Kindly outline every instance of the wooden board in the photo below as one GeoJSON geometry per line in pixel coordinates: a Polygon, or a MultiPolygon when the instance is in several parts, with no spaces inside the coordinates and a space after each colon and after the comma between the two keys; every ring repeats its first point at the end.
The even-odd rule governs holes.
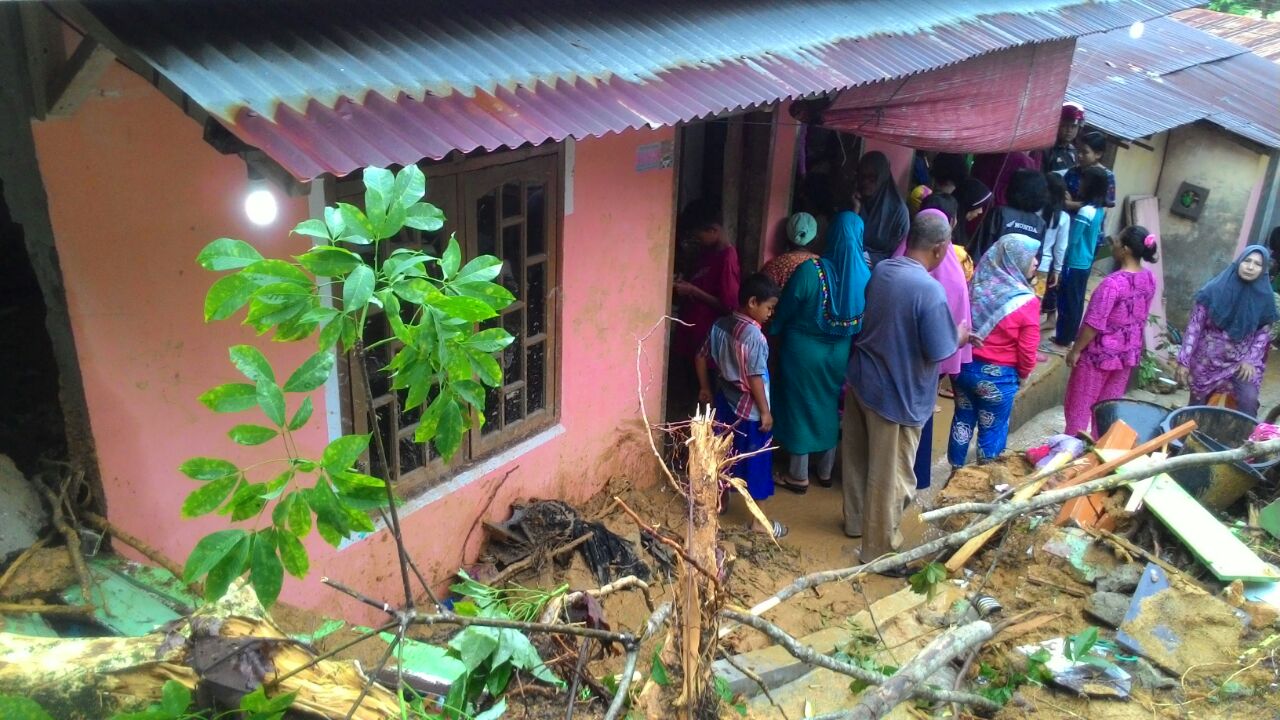
{"type": "Polygon", "coordinates": [[[1280,581],[1280,570],[1264,562],[1179,485],[1170,478],[1164,476],[1154,479],[1145,497],[1145,506],[1158,518],[1221,580],[1228,582],[1233,580],[1280,581]]]}

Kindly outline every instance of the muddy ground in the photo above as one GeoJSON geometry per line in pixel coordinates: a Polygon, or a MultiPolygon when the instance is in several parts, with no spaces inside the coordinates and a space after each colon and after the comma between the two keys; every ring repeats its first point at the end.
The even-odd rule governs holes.
{"type": "MultiPolygon", "coordinates": [[[[1001,617],[1043,618],[1043,624],[1014,638],[987,646],[970,668],[973,675],[985,663],[997,668],[1018,667],[1022,661],[1013,647],[1067,635],[1101,624],[1084,614],[1085,596],[1094,591],[1066,561],[1042,550],[1051,535],[1054,512],[1019,518],[1008,532],[998,534],[969,563],[965,575],[971,586],[996,597],[1004,607],[1001,617]]],[[[1243,663],[1193,668],[1170,689],[1155,691],[1135,689],[1131,701],[1087,700],[1063,691],[1024,686],[997,717],[1004,720],[1034,716],[1053,718],[1280,718],[1280,676],[1274,656],[1263,654],[1243,663]]],[[[818,570],[854,565],[858,543],[841,533],[841,497],[839,484],[830,490],[815,485],[802,497],[783,490],[762,505],[765,512],[789,525],[790,532],[777,547],[764,536],[747,530],[749,515],[739,500],[720,518],[724,542],[737,558],[729,588],[736,605],[748,608],[797,577],[818,570]]],[[[857,583],[834,583],[794,598],[765,615],[796,637],[842,623],[873,601],[905,587],[906,581],[873,576],[857,583]]],[[[611,503],[615,494],[650,523],[679,533],[684,523],[682,502],[667,488],[635,489],[617,481],[581,512],[639,546],[637,526],[611,503]]],[[[991,500],[996,485],[1018,482],[1032,470],[1021,458],[1009,458],[997,465],[961,470],[930,503],[937,505],[991,500]]],[[[597,587],[596,581],[577,552],[565,567],[549,562],[512,579],[523,586],[547,588],[567,584],[573,590],[597,587]]],[[[650,613],[642,594],[630,591],[604,598],[605,617],[615,629],[637,630],[650,613]]],[[[563,717],[565,699],[532,686],[513,698],[509,718],[563,717]]],[[[320,620],[299,611],[281,607],[274,615],[290,631],[309,632],[320,620]]],[[[740,653],[770,644],[750,630],[738,630],[727,639],[728,650],[740,653]]],[[[918,543],[942,531],[921,524],[914,510],[904,524],[908,541],[918,543]]],[[[596,678],[621,670],[621,655],[594,660],[588,667],[596,678]]],[[[1103,570],[1122,563],[1111,551],[1094,548],[1085,561],[1103,570]]],[[[376,662],[384,648],[373,642],[346,653],[367,664],[376,662]]],[[[1155,537],[1167,551],[1176,541],[1144,526],[1135,534],[1140,545],[1151,546],[1144,538],[1155,537]]],[[[673,598],[672,586],[659,579],[652,582],[651,600],[659,604],[673,598]]],[[[604,703],[597,700],[579,708],[574,717],[599,717],[604,703]]],[[[347,629],[325,639],[321,647],[332,647],[352,636],[347,629]]],[[[1276,631],[1271,629],[1245,637],[1241,651],[1276,631]]],[[[1200,573],[1194,560],[1166,551],[1167,556],[1200,573]]],[[[441,631],[421,636],[440,643],[447,636],[441,631]]],[[[650,649],[644,649],[640,669],[646,673],[650,649]]],[[[554,658],[558,648],[545,646],[544,657],[554,658]]],[[[948,530],[964,524],[962,519],[951,519],[948,530]]],[[[737,716],[727,708],[725,717],[737,716]]]]}

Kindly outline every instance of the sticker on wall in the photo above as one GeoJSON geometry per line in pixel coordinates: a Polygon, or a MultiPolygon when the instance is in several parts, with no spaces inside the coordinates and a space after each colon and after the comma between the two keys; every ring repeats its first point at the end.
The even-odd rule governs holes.
{"type": "Polygon", "coordinates": [[[636,151],[636,161],[635,168],[636,172],[645,172],[650,170],[671,168],[674,161],[674,145],[671,139],[639,146],[636,151]]]}
{"type": "Polygon", "coordinates": [[[1177,193],[1170,208],[1170,213],[1176,216],[1195,221],[1200,217],[1209,193],[1208,189],[1184,181],[1180,185],[1177,193]]]}

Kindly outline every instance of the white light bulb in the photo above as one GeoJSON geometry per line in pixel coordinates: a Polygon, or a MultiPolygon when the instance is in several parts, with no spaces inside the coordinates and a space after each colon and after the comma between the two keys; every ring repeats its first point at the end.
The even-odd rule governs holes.
{"type": "Polygon", "coordinates": [[[1141,21],[1136,21],[1129,27],[1129,37],[1136,40],[1141,38],[1145,31],[1145,23],[1141,21]]]}
{"type": "Polygon", "coordinates": [[[275,221],[278,214],[278,205],[274,195],[267,189],[257,189],[249,192],[244,201],[244,210],[249,220],[256,225],[268,225],[275,221]]]}

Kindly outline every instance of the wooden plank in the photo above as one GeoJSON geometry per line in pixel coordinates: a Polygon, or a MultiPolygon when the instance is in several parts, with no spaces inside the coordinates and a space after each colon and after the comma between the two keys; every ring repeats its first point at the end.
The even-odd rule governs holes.
{"type": "Polygon", "coordinates": [[[1246,545],[1217,520],[1179,485],[1170,478],[1161,477],[1154,480],[1145,498],[1146,507],[1158,518],[1221,580],[1280,581],[1280,570],[1264,562],[1246,545]]]}
{"type": "MultiPolygon", "coordinates": [[[[1089,527],[1101,524],[1109,525],[1108,529],[1114,529],[1114,521],[1104,522],[1106,491],[1083,497],[1067,500],[1054,522],[1059,526],[1073,525],[1080,527],[1089,527]]],[[[1105,463],[1115,460],[1134,447],[1138,439],[1137,433],[1126,423],[1118,419],[1097,442],[1094,451],[1105,463]]],[[[1083,473],[1062,486],[1066,487],[1079,484],[1083,473]]]]}
{"type": "Polygon", "coordinates": [[[50,93],[48,117],[69,117],[95,90],[99,80],[116,57],[111,51],[91,37],[85,37],[60,71],[57,82],[50,93]]]}
{"type": "MultiPolygon", "coordinates": [[[[1197,427],[1194,421],[1188,422],[1128,452],[1124,456],[1104,463],[1081,474],[1075,478],[1074,484],[1081,484],[1106,476],[1121,466],[1139,457],[1159,449],[1172,442],[1188,435],[1197,427]]],[[[970,540],[945,564],[949,572],[956,572],[980,549],[1001,526],[997,527],[970,540]]],[[[1014,496],[1014,500],[1024,500],[1037,493],[1044,482],[1029,483],[1014,496]]],[[[1044,481],[1048,480],[1052,473],[1045,473],[1044,481]]]]}

